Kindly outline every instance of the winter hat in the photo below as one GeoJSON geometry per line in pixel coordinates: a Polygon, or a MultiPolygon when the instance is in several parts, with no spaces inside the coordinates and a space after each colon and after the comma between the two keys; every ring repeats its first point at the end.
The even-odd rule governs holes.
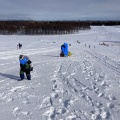
{"type": "Polygon", "coordinates": [[[20,55],[19,57],[19,61],[20,60],[24,58],[24,55],[20,55]]]}

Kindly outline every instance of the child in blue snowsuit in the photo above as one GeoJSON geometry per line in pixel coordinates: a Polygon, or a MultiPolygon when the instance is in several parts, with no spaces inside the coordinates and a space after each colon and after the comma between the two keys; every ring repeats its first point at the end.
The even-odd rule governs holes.
{"type": "Polygon", "coordinates": [[[28,80],[31,80],[31,74],[30,73],[33,69],[33,67],[31,67],[31,63],[32,63],[30,59],[29,60],[28,56],[21,55],[19,56],[20,66],[20,77],[22,81],[25,77],[24,73],[25,73],[28,80]]]}

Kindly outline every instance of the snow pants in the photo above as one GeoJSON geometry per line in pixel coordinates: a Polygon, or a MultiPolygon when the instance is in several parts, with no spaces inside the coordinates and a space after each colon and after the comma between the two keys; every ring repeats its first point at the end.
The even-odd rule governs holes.
{"type": "Polygon", "coordinates": [[[30,70],[25,70],[27,71],[20,71],[20,77],[22,81],[25,77],[25,75],[24,75],[25,73],[28,80],[31,80],[30,70]]]}

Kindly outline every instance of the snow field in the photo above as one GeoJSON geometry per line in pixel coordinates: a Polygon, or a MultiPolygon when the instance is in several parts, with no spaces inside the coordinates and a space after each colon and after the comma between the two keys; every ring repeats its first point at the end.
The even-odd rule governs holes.
{"type": "Polygon", "coordinates": [[[120,46],[119,48],[120,35],[118,34],[120,30],[120,26],[105,27],[107,26],[97,26],[88,31],[80,31],[78,34],[49,36],[19,36],[15,35],[11,36],[0,36],[0,109],[0,116],[2,120],[119,120],[120,114],[120,61],[120,46]],[[22,81],[18,81],[19,79],[19,63],[18,58],[20,54],[28,55],[32,61],[34,69],[31,73],[33,79],[29,81],[26,79],[22,81]],[[59,57],[60,51],[60,46],[65,42],[72,45],[69,47],[69,51],[72,52],[72,56],[63,58],[59,57]],[[23,49],[17,49],[17,45],[19,42],[23,44],[23,49]],[[98,45],[104,41],[108,41],[109,42],[104,42],[110,46],[98,45]]]}

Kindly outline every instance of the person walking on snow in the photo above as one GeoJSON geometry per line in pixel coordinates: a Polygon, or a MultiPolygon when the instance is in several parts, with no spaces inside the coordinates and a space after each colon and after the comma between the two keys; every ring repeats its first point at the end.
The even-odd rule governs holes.
{"type": "Polygon", "coordinates": [[[24,73],[25,73],[28,80],[31,80],[31,74],[30,74],[33,69],[33,66],[32,68],[31,63],[32,63],[28,56],[21,55],[19,56],[20,66],[20,77],[22,81],[25,77],[24,73]]]}
{"type": "Polygon", "coordinates": [[[22,48],[22,44],[20,42],[17,46],[17,50],[18,48],[21,49],[22,48]]]}

